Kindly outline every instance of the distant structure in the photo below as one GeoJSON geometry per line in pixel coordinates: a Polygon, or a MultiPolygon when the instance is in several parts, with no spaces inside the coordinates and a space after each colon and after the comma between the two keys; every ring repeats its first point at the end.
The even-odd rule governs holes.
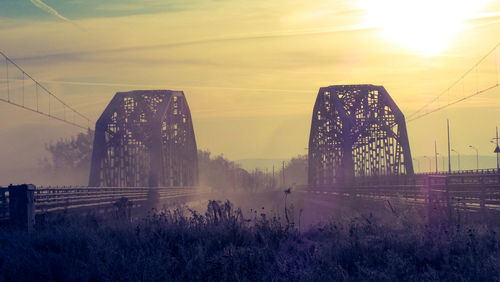
{"type": "Polygon", "coordinates": [[[356,177],[388,175],[414,174],[404,115],[387,92],[383,86],[367,85],[337,85],[320,88],[313,111],[310,134],[308,160],[309,164],[308,179],[309,185],[318,185],[348,183],[356,177]]]}
{"type": "Polygon", "coordinates": [[[198,168],[197,149],[190,111],[183,92],[166,90],[138,90],[129,92],[117,92],[98,120],[96,126],[89,182],[90,187],[149,187],[192,186],[198,184],[198,168]]]}

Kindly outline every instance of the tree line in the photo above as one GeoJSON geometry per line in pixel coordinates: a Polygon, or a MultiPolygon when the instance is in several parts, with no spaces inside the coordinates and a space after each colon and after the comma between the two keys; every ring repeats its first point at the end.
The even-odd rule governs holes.
{"type": "MultiPolygon", "coordinates": [[[[209,150],[198,150],[198,163],[200,184],[217,189],[243,190],[250,191],[267,190],[290,187],[307,183],[307,156],[304,155],[295,157],[285,162],[284,170],[280,169],[273,173],[266,172],[260,169],[256,169],[249,171],[242,168],[241,165],[233,161],[229,160],[222,155],[213,156],[209,150]]],[[[49,174],[54,174],[77,175],[78,182],[82,182],[89,173],[92,153],[92,149],[94,137],[94,131],[90,130],[67,139],[60,139],[55,142],[51,142],[45,145],[45,148],[48,153],[48,157],[44,157],[39,160],[39,167],[49,174]]]]}

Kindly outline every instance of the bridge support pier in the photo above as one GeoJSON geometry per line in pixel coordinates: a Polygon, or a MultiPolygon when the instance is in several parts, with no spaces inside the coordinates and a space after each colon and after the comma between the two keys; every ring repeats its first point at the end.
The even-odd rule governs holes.
{"type": "Polygon", "coordinates": [[[35,185],[29,184],[25,184],[21,185],[11,185],[8,187],[9,195],[9,225],[13,228],[17,228],[26,230],[30,232],[34,230],[35,220],[35,202],[34,193],[36,189],[35,185]]]}

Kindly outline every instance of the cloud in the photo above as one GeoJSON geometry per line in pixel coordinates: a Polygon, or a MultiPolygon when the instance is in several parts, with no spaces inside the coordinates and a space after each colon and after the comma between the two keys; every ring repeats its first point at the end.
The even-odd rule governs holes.
{"type": "Polygon", "coordinates": [[[243,34],[235,34],[180,41],[160,44],[153,44],[134,46],[130,46],[114,48],[99,49],[71,52],[65,52],[36,56],[30,56],[15,58],[20,61],[45,60],[53,60],[57,58],[62,59],[73,59],[77,57],[81,57],[93,55],[97,55],[114,54],[118,52],[149,51],[149,50],[171,48],[182,47],[196,45],[242,41],[271,39],[321,35],[352,32],[361,32],[373,30],[377,29],[359,24],[357,25],[345,26],[314,29],[288,30],[273,32],[258,32],[243,34]]]}
{"type": "Polygon", "coordinates": [[[53,8],[46,4],[40,0],[30,0],[30,2],[34,4],[34,5],[42,10],[59,18],[65,21],[73,23],[72,22],[72,21],[67,18],[63,16],[53,8]]]}

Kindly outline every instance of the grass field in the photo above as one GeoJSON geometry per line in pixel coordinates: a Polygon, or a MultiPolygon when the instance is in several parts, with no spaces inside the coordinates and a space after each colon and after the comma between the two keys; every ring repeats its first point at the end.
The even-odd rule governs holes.
{"type": "Polygon", "coordinates": [[[389,281],[498,281],[500,277],[500,266],[499,237],[494,227],[482,225],[464,225],[459,222],[449,223],[444,222],[429,224],[417,211],[409,209],[392,215],[371,213],[333,219],[326,223],[312,226],[299,232],[297,226],[281,218],[260,213],[245,217],[228,202],[210,201],[204,214],[180,208],[170,211],[159,212],[132,222],[114,219],[104,219],[93,216],[62,216],[50,220],[31,234],[18,231],[2,230],[0,234],[0,281],[42,281],[46,280],[65,281],[389,281]]]}

